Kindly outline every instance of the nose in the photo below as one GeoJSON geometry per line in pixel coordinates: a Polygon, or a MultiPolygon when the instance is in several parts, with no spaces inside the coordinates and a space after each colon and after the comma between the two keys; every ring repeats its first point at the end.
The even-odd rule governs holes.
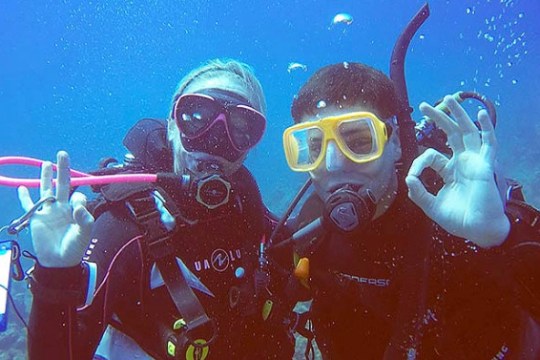
{"type": "Polygon", "coordinates": [[[330,140],[328,144],[325,159],[326,167],[327,171],[336,171],[342,169],[345,163],[346,159],[344,155],[339,148],[334,140],[330,140]]]}

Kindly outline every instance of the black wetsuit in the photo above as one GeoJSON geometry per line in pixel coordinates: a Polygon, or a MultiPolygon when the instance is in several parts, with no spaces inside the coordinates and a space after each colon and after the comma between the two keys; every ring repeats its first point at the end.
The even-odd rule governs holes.
{"type": "MultiPolygon", "coordinates": [[[[80,300],[62,296],[62,292],[75,294],[86,287],[87,275],[82,266],[65,269],[46,269],[37,264],[33,276],[33,289],[34,297],[29,326],[28,346],[30,359],[91,359],[107,326],[112,321],[137,342],[147,353],[156,358],[167,358],[167,346],[162,329],[169,327],[180,317],[165,286],[150,289],[151,265],[145,257],[143,239],[128,242],[145,232],[135,223],[124,203],[120,202],[100,215],[93,226],[92,243],[84,259],[97,264],[97,284],[103,283],[90,306],[80,311],[76,311],[76,304],[80,305],[80,300]]],[[[198,222],[194,225],[184,226],[174,237],[175,254],[212,294],[194,290],[209,317],[216,321],[218,337],[210,346],[209,359],[290,359],[294,352],[294,341],[283,321],[287,311],[277,300],[282,284],[276,274],[271,276],[270,289],[275,301],[271,315],[266,322],[262,320],[260,303],[266,297],[255,297],[253,273],[257,263],[257,249],[262,236],[268,237],[273,225],[262,202],[257,185],[247,169],[242,168],[229,178],[232,187],[231,198],[227,205],[211,211],[174,189],[168,189],[167,193],[174,201],[184,217],[198,222]],[[240,268],[244,269],[244,275],[239,277],[240,272],[234,272],[240,268]]]]}
{"type": "MultiPolygon", "coordinates": [[[[324,232],[320,246],[310,258],[311,287],[313,300],[311,314],[318,346],[327,359],[407,359],[447,359],[538,359],[540,343],[538,303],[540,272],[537,265],[540,260],[539,243],[527,245],[521,252],[519,245],[532,240],[526,230],[513,220],[511,234],[502,247],[484,250],[465,240],[451,236],[435,224],[405,197],[397,198],[389,210],[360,233],[350,236],[335,232],[324,232]]],[[[315,194],[303,206],[299,219],[305,223],[321,214],[322,203],[315,194]]]]}

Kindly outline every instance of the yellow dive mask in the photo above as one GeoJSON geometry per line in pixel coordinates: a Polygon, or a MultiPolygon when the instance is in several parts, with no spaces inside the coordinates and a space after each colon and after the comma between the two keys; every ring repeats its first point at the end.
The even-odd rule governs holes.
{"type": "Polygon", "coordinates": [[[379,158],[382,154],[389,135],[386,124],[371,112],[353,112],[337,116],[326,117],[315,121],[299,123],[286,129],[283,134],[283,142],[285,154],[289,166],[292,170],[302,172],[311,171],[317,168],[323,160],[327,151],[328,142],[333,139],[341,151],[347,158],[356,163],[365,163],[379,158]]]}

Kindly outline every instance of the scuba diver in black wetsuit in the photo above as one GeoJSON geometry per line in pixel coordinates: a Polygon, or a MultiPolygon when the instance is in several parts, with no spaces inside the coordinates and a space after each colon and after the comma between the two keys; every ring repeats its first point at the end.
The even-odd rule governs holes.
{"type": "Polygon", "coordinates": [[[302,317],[312,321],[315,338],[324,359],[540,359],[540,269],[540,243],[539,212],[525,203],[518,188],[510,186],[507,199],[502,199],[494,174],[496,141],[493,125],[486,110],[479,111],[476,126],[453,96],[447,96],[437,109],[423,102],[419,109],[445,136],[444,149],[429,149],[419,155],[410,149],[417,146],[410,120],[408,101],[403,90],[404,81],[391,80],[380,71],[362,64],[349,62],[326,66],[317,71],[301,88],[291,106],[295,124],[284,131],[284,148],[289,166],[296,171],[308,171],[315,190],[302,206],[297,216],[287,221],[296,231],[289,242],[294,243],[298,259],[295,273],[300,280],[299,288],[309,291],[307,297],[313,298],[311,310],[302,317]]]}
{"type": "MultiPolygon", "coordinates": [[[[294,339],[290,333],[287,315],[291,309],[278,299],[284,280],[269,272],[274,263],[259,251],[259,247],[270,235],[274,222],[263,204],[256,182],[243,164],[248,152],[261,138],[265,129],[265,99],[259,82],[247,65],[231,60],[223,61],[215,60],[191,72],[180,83],[176,91],[168,124],[152,119],[141,120],[130,132],[123,142],[134,155],[122,169],[104,168],[102,172],[167,172],[157,184],[111,184],[99,188],[101,195],[89,213],[84,195],[78,192],[71,193],[68,155],[64,151],[58,154],[57,187],[52,186],[52,164],[42,166],[41,197],[55,196],[55,202],[47,202],[31,217],[30,226],[37,262],[29,279],[34,298],[30,318],[28,338],[29,358],[34,359],[132,359],[136,358],[181,359],[290,359],[294,352],[294,339]]],[[[24,209],[32,209],[33,203],[26,188],[19,188],[19,196],[24,209]]]]}

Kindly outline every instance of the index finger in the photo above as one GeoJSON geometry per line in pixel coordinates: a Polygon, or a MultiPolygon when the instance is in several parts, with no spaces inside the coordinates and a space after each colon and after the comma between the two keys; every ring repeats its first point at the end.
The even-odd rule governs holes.
{"type": "Polygon", "coordinates": [[[62,203],[67,203],[69,199],[70,189],[70,171],[69,156],[67,152],[63,151],[59,151],[57,154],[57,172],[56,195],[56,200],[62,203]]]}
{"type": "Polygon", "coordinates": [[[40,185],[40,198],[45,198],[53,195],[52,191],[53,181],[52,183],[53,176],[53,172],[52,163],[48,161],[44,161],[41,168],[40,185]]]}
{"type": "Polygon", "coordinates": [[[446,96],[445,101],[447,105],[457,122],[463,134],[463,141],[466,148],[474,150],[480,148],[481,143],[479,133],[477,128],[472,121],[469,116],[463,108],[457,101],[454,97],[450,96],[446,96]]]}

